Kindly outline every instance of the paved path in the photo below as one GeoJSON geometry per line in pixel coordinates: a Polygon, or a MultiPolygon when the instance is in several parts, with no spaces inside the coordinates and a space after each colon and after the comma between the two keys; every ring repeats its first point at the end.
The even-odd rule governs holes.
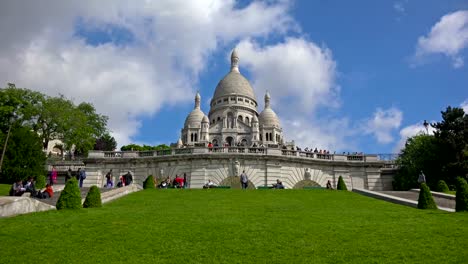
{"type": "MultiPolygon", "coordinates": [[[[419,192],[406,191],[383,191],[379,192],[381,193],[398,197],[410,200],[417,201],[419,196],[419,192]]],[[[455,200],[452,200],[433,196],[434,199],[437,205],[437,206],[442,207],[448,208],[455,209],[455,200]]]]}
{"type": "MultiPolygon", "coordinates": [[[[46,199],[42,199],[34,198],[42,202],[55,206],[60,196],[60,192],[62,191],[56,191],[58,192],[54,192],[54,194],[52,198],[46,199]]],[[[88,187],[82,187],[80,190],[82,199],[86,198],[86,196],[90,188],[88,187]]],[[[113,189],[104,188],[102,188],[100,189],[101,193],[106,192],[111,190],[113,189]]]]}

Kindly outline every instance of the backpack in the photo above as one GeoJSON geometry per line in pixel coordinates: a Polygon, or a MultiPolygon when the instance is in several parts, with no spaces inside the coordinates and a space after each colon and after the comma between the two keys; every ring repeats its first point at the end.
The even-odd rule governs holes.
{"type": "Polygon", "coordinates": [[[80,174],[81,179],[84,179],[82,180],[86,179],[86,173],[83,169],[82,171],[81,169],[80,174]]]}

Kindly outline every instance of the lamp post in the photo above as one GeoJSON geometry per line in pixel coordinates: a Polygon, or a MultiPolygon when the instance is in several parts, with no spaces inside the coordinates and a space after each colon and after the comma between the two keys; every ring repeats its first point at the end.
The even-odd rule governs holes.
{"type": "Polygon", "coordinates": [[[426,134],[428,135],[428,128],[429,124],[425,119],[423,124],[426,130],[426,134]]]}
{"type": "Polygon", "coordinates": [[[3,161],[5,154],[7,145],[9,138],[9,137],[13,123],[15,119],[15,114],[13,114],[10,118],[10,123],[9,127],[5,141],[3,148],[2,154],[0,160],[0,172],[1,172],[3,161]]]}

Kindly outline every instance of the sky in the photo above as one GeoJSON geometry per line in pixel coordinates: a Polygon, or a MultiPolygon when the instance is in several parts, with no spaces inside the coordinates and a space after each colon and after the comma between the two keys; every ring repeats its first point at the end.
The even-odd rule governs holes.
{"type": "Polygon", "coordinates": [[[62,94],[76,102],[91,102],[99,113],[109,116],[108,127],[120,146],[132,143],[154,145],[177,142],[186,117],[194,107],[194,97],[197,91],[201,93],[202,111],[208,113],[210,100],[217,84],[230,70],[230,53],[234,47],[238,50],[240,72],[249,79],[259,104],[258,112],[263,111],[265,91],[270,91],[272,107],[280,119],[286,141],[293,141],[300,147],[327,149],[333,152],[398,153],[408,137],[425,132],[423,121],[440,122],[442,112],[448,106],[463,108],[468,111],[468,1],[456,0],[341,1],[327,0],[289,0],[248,1],[220,0],[202,1],[169,0],[145,1],[119,0],[47,1],[1,0],[0,8],[0,86],[6,87],[8,82],[55,97],[62,94]]]}

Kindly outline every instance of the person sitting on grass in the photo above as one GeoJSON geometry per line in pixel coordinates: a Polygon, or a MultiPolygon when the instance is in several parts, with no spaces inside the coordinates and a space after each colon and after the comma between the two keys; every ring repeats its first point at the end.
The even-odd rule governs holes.
{"type": "Polygon", "coordinates": [[[202,187],[205,189],[211,188],[215,188],[218,186],[210,180],[208,180],[208,182],[202,187]]]}
{"type": "Polygon", "coordinates": [[[285,189],[284,185],[282,183],[278,178],[275,185],[274,183],[272,187],[274,189],[285,189]]]}
{"type": "Polygon", "coordinates": [[[21,180],[17,180],[12,186],[9,193],[10,196],[22,196],[26,189],[24,188],[21,180]]]}
{"type": "Polygon", "coordinates": [[[328,180],[326,186],[327,189],[333,190],[333,188],[330,180],[328,180]]]}
{"type": "Polygon", "coordinates": [[[33,197],[37,195],[37,192],[35,188],[34,181],[33,177],[28,177],[28,179],[25,184],[24,186],[25,190],[25,192],[29,192],[31,195],[33,197]]]}
{"type": "Polygon", "coordinates": [[[45,190],[41,192],[42,191],[39,191],[36,197],[40,199],[43,199],[52,198],[53,194],[54,194],[53,191],[52,186],[49,184],[47,184],[45,190]]]}

